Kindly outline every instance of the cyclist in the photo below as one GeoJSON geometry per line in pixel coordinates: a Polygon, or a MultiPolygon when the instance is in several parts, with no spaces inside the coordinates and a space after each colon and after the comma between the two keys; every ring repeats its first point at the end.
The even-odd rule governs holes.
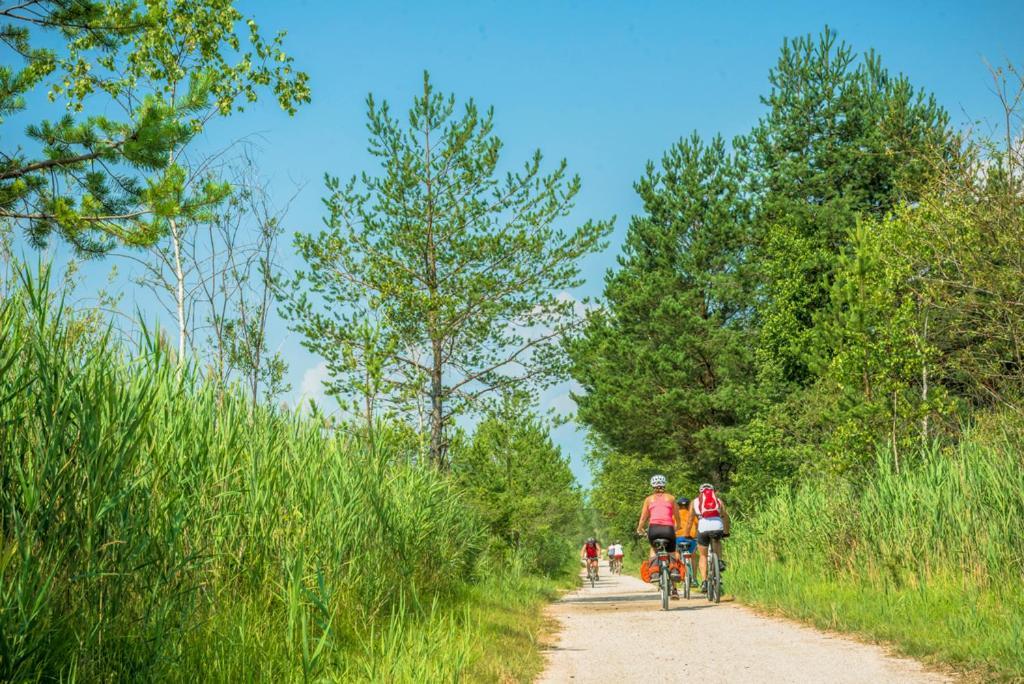
{"type": "MultiPolygon", "coordinates": [[[[687,511],[683,525],[676,529],[676,547],[678,555],[687,554],[692,555],[696,553],[697,547],[697,519],[689,515],[689,508],[690,500],[684,496],[680,496],[676,501],[682,518],[682,511],[687,511]]],[[[696,577],[693,577],[694,585],[696,587],[696,577]]]]}
{"type": "Polygon", "coordinates": [[[697,498],[691,503],[687,516],[687,522],[683,527],[688,527],[691,519],[697,519],[697,543],[700,549],[699,567],[702,580],[701,591],[707,592],[707,558],[708,548],[712,543],[715,552],[720,560],[720,567],[724,572],[725,564],[722,560],[721,540],[729,535],[730,523],[728,514],[724,503],[716,493],[713,484],[705,483],[700,486],[697,498]]]}
{"type": "Polygon", "coordinates": [[[596,578],[598,574],[599,559],[601,552],[601,547],[599,542],[593,537],[589,537],[581,549],[580,554],[581,561],[585,561],[589,571],[592,566],[596,578]]]}
{"type": "Polygon", "coordinates": [[[621,569],[621,565],[624,555],[623,548],[619,541],[614,541],[612,545],[609,546],[607,551],[610,568],[616,568],[621,569]]]}
{"type": "MultiPolygon", "coordinates": [[[[653,543],[655,539],[662,539],[667,541],[666,550],[677,557],[676,550],[676,530],[680,522],[680,513],[674,497],[665,491],[667,484],[667,478],[663,475],[658,474],[651,477],[650,484],[654,492],[647,496],[643,502],[637,527],[637,533],[643,536],[645,524],[647,524],[647,536],[651,544],[650,559],[654,558],[655,554],[653,543]]],[[[672,577],[672,596],[678,599],[678,593],[674,583],[679,580],[678,571],[674,566],[671,571],[672,577]]],[[[652,572],[652,578],[656,578],[657,574],[652,572]]]]}

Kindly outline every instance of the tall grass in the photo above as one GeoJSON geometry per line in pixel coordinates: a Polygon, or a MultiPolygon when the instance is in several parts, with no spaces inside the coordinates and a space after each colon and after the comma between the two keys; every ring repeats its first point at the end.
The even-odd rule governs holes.
{"type": "Polygon", "coordinates": [[[400,437],[383,434],[374,453],[352,438],[325,435],[315,421],[250,404],[243,394],[207,383],[190,371],[182,374],[154,340],[132,355],[105,334],[85,331],[48,288],[46,272],[38,280],[23,275],[21,288],[0,307],[0,681],[83,680],[298,681],[324,677],[372,678],[374,654],[393,658],[397,668],[424,653],[402,648],[403,643],[443,649],[449,673],[458,672],[466,647],[459,632],[449,629],[459,612],[443,608],[479,569],[475,562],[482,544],[474,515],[442,475],[412,463],[400,437]],[[429,638],[410,639],[400,625],[424,624],[429,638]]]}
{"type": "Polygon", "coordinates": [[[1024,678],[1024,524],[1024,468],[1020,442],[1013,432],[997,430],[990,426],[967,433],[956,450],[932,449],[920,455],[917,466],[898,475],[888,466],[892,459],[882,458],[863,486],[813,480],[794,492],[779,492],[755,518],[741,522],[732,545],[736,571],[731,586],[743,599],[830,627],[851,630],[896,643],[907,652],[1011,678],[1024,678]]]}

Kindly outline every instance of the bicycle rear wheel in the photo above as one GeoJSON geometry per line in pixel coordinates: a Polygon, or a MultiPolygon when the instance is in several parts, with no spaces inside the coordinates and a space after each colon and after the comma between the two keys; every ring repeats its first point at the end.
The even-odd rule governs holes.
{"type": "Polygon", "coordinates": [[[662,563],[660,581],[660,586],[662,606],[662,610],[669,610],[671,581],[669,575],[669,569],[662,563]]]}
{"type": "Polygon", "coordinates": [[[684,581],[684,598],[689,600],[691,593],[691,586],[693,575],[692,564],[690,560],[686,560],[685,567],[686,571],[684,581]]]}
{"type": "Polygon", "coordinates": [[[716,553],[714,567],[714,602],[719,604],[721,597],[721,574],[718,556],[716,553]]]}
{"type": "Polygon", "coordinates": [[[718,602],[718,584],[719,580],[718,569],[718,560],[716,555],[709,549],[707,561],[707,571],[706,575],[707,587],[706,597],[709,602],[718,602]]]}

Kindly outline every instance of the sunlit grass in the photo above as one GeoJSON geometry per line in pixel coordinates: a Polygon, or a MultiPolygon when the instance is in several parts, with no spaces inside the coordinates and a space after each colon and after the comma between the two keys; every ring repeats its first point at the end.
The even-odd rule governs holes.
{"type": "Polygon", "coordinates": [[[1008,678],[1024,678],[1024,549],[1024,476],[1019,443],[1007,436],[993,436],[970,433],[955,451],[922,453],[918,465],[897,475],[884,459],[863,486],[812,481],[794,493],[778,494],[759,515],[738,525],[730,557],[736,561],[732,587],[744,600],[826,627],[856,632],[893,643],[910,654],[1008,678]]]}
{"type": "Polygon", "coordinates": [[[209,383],[190,370],[180,373],[160,344],[152,340],[134,353],[77,323],[47,286],[47,273],[38,279],[24,277],[20,290],[0,306],[0,681],[321,681],[325,680],[454,681],[474,671],[484,680],[527,677],[539,667],[537,649],[523,648],[538,630],[539,605],[548,589],[512,572],[497,575],[478,559],[485,542],[474,514],[445,477],[415,462],[415,447],[382,426],[377,451],[369,452],[355,437],[325,433],[314,420],[250,404],[241,393],[209,383]],[[515,647],[506,651],[498,639],[510,639],[515,647]]]}

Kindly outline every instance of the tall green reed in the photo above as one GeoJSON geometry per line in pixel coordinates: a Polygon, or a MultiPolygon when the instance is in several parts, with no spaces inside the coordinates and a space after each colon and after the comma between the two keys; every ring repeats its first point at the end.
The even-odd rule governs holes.
{"type": "Polygon", "coordinates": [[[384,428],[373,453],[352,436],[326,434],[316,421],[247,402],[243,392],[207,383],[193,368],[180,372],[154,335],[130,352],[105,331],[84,326],[50,288],[50,274],[45,267],[37,278],[22,271],[19,286],[0,308],[0,680],[193,679],[198,676],[308,680],[343,666],[338,660],[389,624],[396,614],[430,614],[437,599],[453,593],[475,570],[482,543],[474,516],[446,479],[415,464],[401,436],[384,428]]]}
{"type": "Polygon", "coordinates": [[[834,627],[853,629],[898,642],[913,652],[1013,676],[1024,676],[1024,658],[1018,649],[1024,626],[1024,476],[1019,428],[1010,430],[1020,419],[1006,416],[966,431],[956,447],[924,449],[911,460],[916,464],[896,474],[886,453],[880,453],[875,470],[859,483],[812,480],[793,490],[781,490],[752,518],[738,522],[728,553],[735,561],[729,588],[751,601],[834,627]]]}

